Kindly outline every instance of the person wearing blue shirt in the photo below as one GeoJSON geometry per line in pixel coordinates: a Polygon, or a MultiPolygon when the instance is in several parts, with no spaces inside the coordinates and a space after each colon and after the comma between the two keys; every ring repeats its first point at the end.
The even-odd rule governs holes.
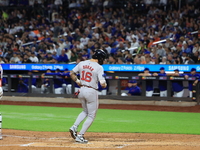
{"type": "Polygon", "coordinates": [[[107,86],[106,88],[102,88],[102,85],[101,87],[100,82],[98,82],[98,92],[99,90],[98,95],[107,95],[107,86]]]}
{"type": "Polygon", "coordinates": [[[137,81],[135,80],[131,80],[131,83],[132,85],[129,90],[128,95],[131,96],[137,96],[141,95],[141,91],[139,87],[137,85],[137,81]]]}
{"type": "MultiPolygon", "coordinates": [[[[53,79],[54,83],[54,93],[57,94],[64,94],[64,90],[66,87],[67,86],[63,85],[63,78],[55,78],[57,79],[53,79]]],[[[60,76],[61,74],[60,69],[56,69],[55,73],[45,73],[45,75],[53,75],[60,76]]]]}
{"type": "Polygon", "coordinates": [[[72,87],[70,75],[70,70],[69,72],[68,68],[65,68],[64,72],[59,75],[60,76],[64,77],[63,78],[63,82],[62,87],[63,85],[63,90],[66,91],[67,94],[72,94],[72,87]]]}
{"type": "MultiPolygon", "coordinates": [[[[36,89],[36,78],[32,78],[31,83],[31,87],[32,89],[36,89]]],[[[29,85],[29,78],[24,78],[23,81],[25,84],[29,85]]],[[[32,70],[29,70],[28,72],[28,76],[29,74],[31,77],[32,73],[32,70]]]]}
{"type": "Polygon", "coordinates": [[[65,53],[65,51],[64,48],[61,52],[61,56],[60,54],[57,60],[59,63],[68,63],[69,61],[68,57],[65,53]]]}
{"type": "Polygon", "coordinates": [[[19,82],[17,89],[17,92],[20,93],[28,93],[28,85],[24,83],[23,79],[21,78],[20,77],[19,82]]]}
{"type": "MultiPolygon", "coordinates": [[[[183,87],[183,81],[177,80],[173,80],[172,83],[172,89],[174,93],[173,97],[182,97],[184,92],[183,87]]],[[[169,77],[169,75],[172,76],[184,76],[184,75],[179,73],[179,69],[175,69],[173,74],[167,74],[169,77]]]]}
{"type": "MultiPolygon", "coordinates": [[[[152,97],[153,93],[153,80],[146,80],[146,97],[152,97]]],[[[152,74],[150,72],[149,68],[145,68],[144,71],[144,73],[141,73],[137,75],[139,76],[152,76],[152,74]]]]}
{"type": "Polygon", "coordinates": [[[189,97],[192,97],[193,83],[195,86],[198,82],[199,80],[200,82],[199,76],[200,78],[200,75],[196,73],[196,69],[194,68],[192,68],[190,73],[186,74],[184,74],[185,79],[188,79],[188,77],[196,77],[196,80],[194,81],[188,81],[189,85],[189,97]]]}
{"type": "MultiPolygon", "coordinates": [[[[167,97],[167,80],[159,80],[159,86],[158,84],[160,91],[160,97],[167,97]]],[[[167,74],[165,72],[165,68],[163,67],[160,68],[160,73],[154,73],[153,76],[167,76],[167,74]]]]}
{"type": "MultiPolygon", "coordinates": [[[[45,94],[44,93],[48,94],[49,93],[50,83],[50,79],[46,78],[41,82],[43,82],[41,86],[41,94],[45,94]]],[[[49,73],[51,73],[51,70],[49,69],[46,70],[46,75],[49,73]]],[[[43,75],[45,75],[44,73],[43,75]]]]}
{"type": "Polygon", "coordinates": [[[127,87],[123,90],[130,90],[131,89],[133,80],[129,80],[128,83],[127,87]]]}

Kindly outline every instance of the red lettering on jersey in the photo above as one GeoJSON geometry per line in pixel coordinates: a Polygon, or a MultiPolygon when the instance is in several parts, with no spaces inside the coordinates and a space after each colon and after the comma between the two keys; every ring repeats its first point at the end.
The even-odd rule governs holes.
{"type": "Polygon", "coordinates": [[[92,73],[88,72],[82,71],[81,76],[81,80],[83,80],[87,82],[91,82],[92,78],[92,73]]]}
{"type": "Polygon", "coordinates": [[[89,69],[91,71],[95,70],[90,66],[89,65],[85,65],[84,64],[83,69],[89,69]]]}

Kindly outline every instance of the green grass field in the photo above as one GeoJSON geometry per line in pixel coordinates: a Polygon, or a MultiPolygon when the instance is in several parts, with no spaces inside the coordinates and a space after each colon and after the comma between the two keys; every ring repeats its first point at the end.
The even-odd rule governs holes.
{"type": "MultiPolygon", "coordinates": [[[[200,134],[200,113],[189,113],[169,112],[147,111],[121,110],[99,109],[96,118],[94,122],[88,131],[91,132],[114,132],[145,133],[159,133],[182,134],[200,134]]],[[[21,130],[44,131],[59,131],[64,132],[68,130],[74,122],[77,116],[82,110],[81,108],[50,107],[32,106],[22,106],[4,105],[0,105],[0,111],[3,117],[2,129],[17,129],[21,130]]]]}

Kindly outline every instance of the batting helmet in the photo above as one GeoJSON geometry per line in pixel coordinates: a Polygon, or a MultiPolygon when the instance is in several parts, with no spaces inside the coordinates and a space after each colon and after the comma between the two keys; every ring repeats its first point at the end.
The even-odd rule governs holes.
{"type": "Polygon", "coordinates": [[[99,49],[98,51],[97,49],[92,57],[94,59],[98,59],[98,63],[101,65],[102,65],[105,58],[106,58],[106,54],[103,50],[99,49]]]}

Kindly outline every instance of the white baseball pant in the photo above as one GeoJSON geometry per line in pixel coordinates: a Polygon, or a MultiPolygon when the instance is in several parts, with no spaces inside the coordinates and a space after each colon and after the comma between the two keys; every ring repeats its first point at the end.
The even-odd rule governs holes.
{"type": "Polygon", "coordinates": [[[83,110],[79,115],[76,120],[74,124],[74,125],[78,127],[83,120],[87,117],[87,118],[83,124],[82,129],[81,129],[79,134],[81,134],[83,135],[88,129],[94,120],[96,116],[96,113],[98,109],[99,104],[98,97],[98,91],[92,88],[85,87],[81,87],[80,90],[80,95],[79,93],[78,97],[81,102],[83,110]]]}
{"type": "Polygon", "coordinates": [[[174,93],[173,97],[183,97],[184,90],[183,90],[179,92],[174,92],[174,93]]]}
{"type": "Polygon", "coordinates": [[[160,91],[160,97],[167,97],[167,90],[163,91],[160,91]]]}
{"type": "Polygon", "coordinates": [[[193,94],[193,92],[191,91],[189,91],[189,97],[192,98],[193,94]]]}
{"type": "Polygon", "coordinates": [[[153,93],[153,91],[146,91],[146,97],[152,97],[153,93]]]}

